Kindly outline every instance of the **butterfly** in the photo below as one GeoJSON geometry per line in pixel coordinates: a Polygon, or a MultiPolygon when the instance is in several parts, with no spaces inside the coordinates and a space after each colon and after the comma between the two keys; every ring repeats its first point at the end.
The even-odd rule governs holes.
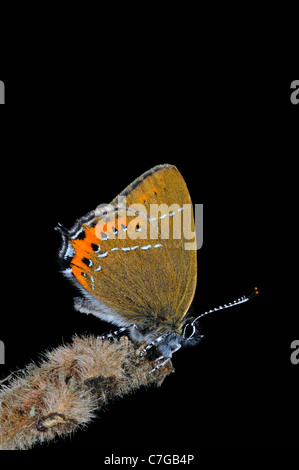
{"type": "Polygon", "coordinates": [[[197,343],[202,337],[198,331],[198,320],[205,314],[250,300],[245,296],[230,304],[209,311],[193,319],[188,315],[195,293],[197,281],[197,261],[196,238],[193,208],[191,198],[186,184],[179,170],[173,165],[165,164],[156,166],[143,174],[118,195],[109,205],[100,206],[77,220],[72,228],[68,230],[60,224],[55,228],[61,233],[62,242],[59,254],[63,274],[75,284],[83,295],[75,299],[75,308],[82,313],[91,314],[120,327],[119,333],[127,329],[132,339],[145,344],[140,356],[146,354],[152,347],[158,351],[158,364],[155,370],[165,365],[181,346],[197,343]],[[189,230],[184,230],[187,223],[189,230]]]}

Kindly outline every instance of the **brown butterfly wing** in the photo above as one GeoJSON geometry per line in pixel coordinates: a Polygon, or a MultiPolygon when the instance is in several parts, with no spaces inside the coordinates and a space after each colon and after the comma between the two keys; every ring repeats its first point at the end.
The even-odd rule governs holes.
{"type": "MultiPolygon", "coordinates": [[[[119,196],[126,196],[126,207],[136,204],[143,204],[148,207],[153,204],[159,205],[164,204],[170,208],[169,213],[176,212],[174,216],[168,216],[163,219],[165,215],[165,211],[159,214],[160,218],[158,219],[159,235],[163,234],[163,224],[169,222],[169,239],[164,240],[160,240],[170,257],[174,272],[175,282],[177,295],[173,299],[172,311],[169,315],[179,320],[185,316],[192,302],[195,293],[197,278],[197,255],[195,243],[195,232],[193,208],[191,198],[186,184],[181,174],[175,166],[166,164],[157,166],[142,175],[138,178],[122,192],[119,196]],[[185,228],[189,228],[186,232],[188,237],[194,234],[194,237],[186,239],[184,235],[183,224],[183,217],[186,217],[186,223],[185,228]],[[175,231],[180,238],[175,239],[171,236],[175,231]],[[184,214],[176,211],[181,209],[186,205],[184,214]]],[[[155,265],[157,277],[162,264],[155,265]]],[[[117,198],[114,198],[113,204],[117,202],[117,198]]]]}
{"type": "MultiPolygon", "coordinates": [[[[126,208],[133,205],[133,209],[125,212],[120,209],[111,209],[105,217],[99,218],[83,226],[85,237],[69,240],[74,253],[71,263],[72,273],[81,286],[95,298],[125,319],[127,323],[134,323],[145,327],[161,322],[167,323],[171,327],[177,327],[186,314],[194,296],[196,284],[196,250],[185,250],[186,239],[164,238],[163,224],[169,223],[169,234],[178,225],[179,215],[182,220],[185,205],[191,204],[190,196],[184,180],[176,168],[170,165],[161,165],[149,171],[133,182],[120,196],[126,197],[126,208]],[[138,203],[150,208],[152,204],[164,204],[171,207],[169,211],[163,210],[154,214],[141,212],[136,216],[134,209],[138,203]]],[[[193,213],[191,215],[191,228],[194,232],[193,213]]],[[[116,207],[117,198],[111,204],[116,207]]]]}

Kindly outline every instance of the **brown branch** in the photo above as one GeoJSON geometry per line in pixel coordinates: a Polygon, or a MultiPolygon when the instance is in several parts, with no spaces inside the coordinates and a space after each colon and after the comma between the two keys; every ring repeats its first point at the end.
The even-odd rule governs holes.
{"type": "Polygon", "coordinates": [[[157,365],[145,357],[139,358],[140,346],[132,342],[128,337],[124,336],[119,339],[110,340],[92,336],[86,337],[74,337],[72,344],[59,347],[47,353],[44,360],[40,365],[30,364],[25,370],[18,372],[15,378],[8,378],[8,384],[0,389],[0,449],[4,450],[27,449],[38,443],[52,440],[56,436],[64,436],[89,423],[101,407],[116,398],[132,392],[142,386],[153,384],[160,385],[168,374],[174,370],[170,362],[152,374],[148,372],[157,365]]]}

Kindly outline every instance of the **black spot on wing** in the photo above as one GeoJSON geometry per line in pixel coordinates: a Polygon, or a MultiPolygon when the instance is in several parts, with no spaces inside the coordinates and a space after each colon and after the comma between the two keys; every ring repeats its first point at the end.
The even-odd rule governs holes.
{"type": "Polygon", "coordinates": [[[87,237],[86,236],[85,230],[83,230],[78,234],[77,239],[78,240],[83,240],[87,237]]]}
{"type": "Polygon", "coordinates": [[[83,257],[81,261],[85,264],[86,264],[86,265],[88,268],[90,264],[90,260],[88,258],[84,257],[83,257]]]}

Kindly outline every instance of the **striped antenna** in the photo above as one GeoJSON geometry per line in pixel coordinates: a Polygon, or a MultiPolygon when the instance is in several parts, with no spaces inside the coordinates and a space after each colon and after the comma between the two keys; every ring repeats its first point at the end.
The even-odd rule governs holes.
{"type": "Polygon", "coordinates": [[[255,286],[254,290],[247,295],[245,295],[238,299],[228,304],[225,304],[216,308],[210,310],[200,315],[196,318],[195,318],[191,324],[192,327],[194,327],[195,322],[204,316],[205,316],[211,313],[224,309],[230,308],[243,303],[247,302],[255,297],[259,294],[258,288],[256,287],[255,286]]]}

